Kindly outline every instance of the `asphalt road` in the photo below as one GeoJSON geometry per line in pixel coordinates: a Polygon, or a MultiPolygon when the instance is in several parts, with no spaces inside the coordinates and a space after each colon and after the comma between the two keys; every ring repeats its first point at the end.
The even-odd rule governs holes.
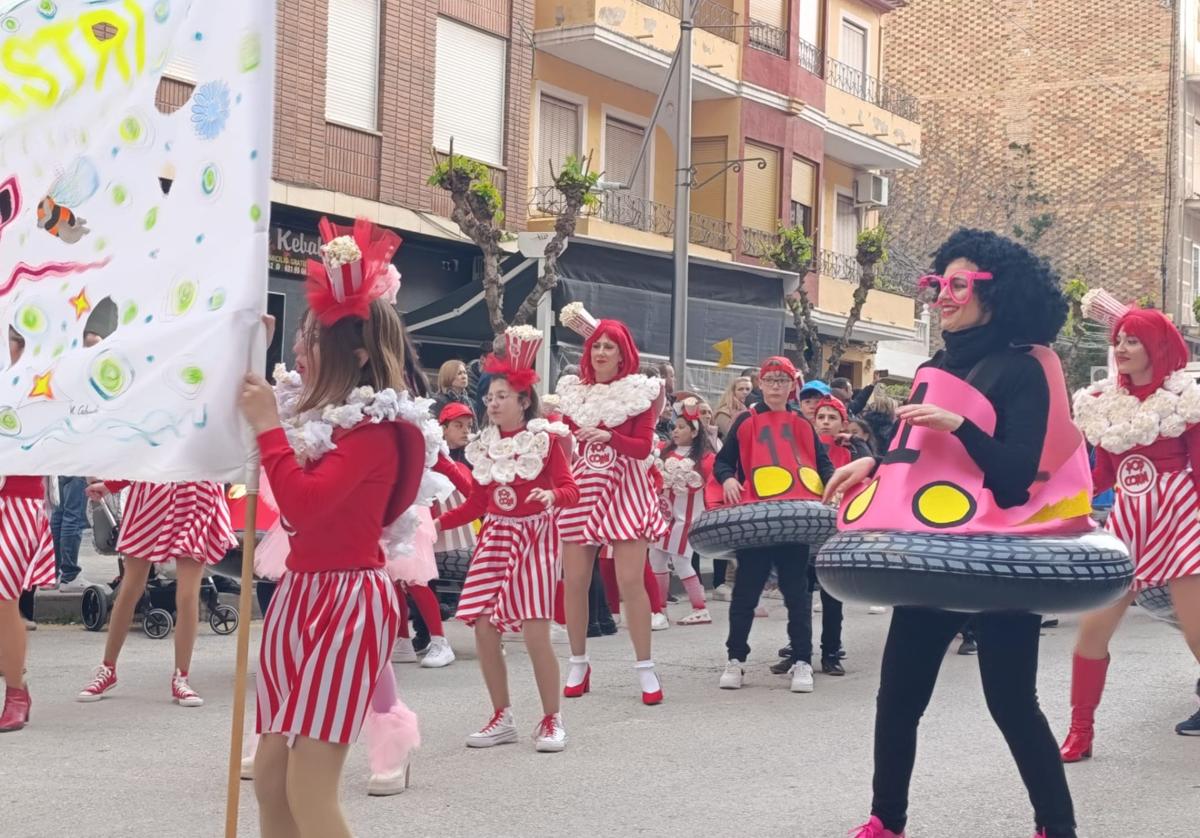
{"type": "MultiPolygon", "coordinates": [[[[397,666],[403,696],[420,715],[425,743],[413,766],[414,787],[398,798],[367,799],[365,750],[354,747],[345,777],[344,800],[358,836],[725,836],[842,836],[868,813],[872,728],[879,655],[889,616],[870,616],[862,606],[847,607],[847,678],[818,677],[814,694],[790,694],[787,679],[766,672],[784,633],[783,608],[776,603],[769,619],[756,621],[747,686],[739,692],[718,691],[726,606],[714,605],[718,622],[706,627],[676,627],[654,634],[655,656],[665,681],[666,703],[650,709],[637,704],[628,641],[623,634],[593,642],[593,693],[565,706],[569,743],[562,755],[536,754],[528,741],[481,752],[463,748],[463,736],[483,723],[490,712],[465,630],[455,624],[450,635],[461,660],[443,671],[397,666]]],[[[31,638],[29,669],[34,701],[32,727],[0,738],[0,835],[18,838],[73,836],[221,836],[235,641],[201,628],[192,682],[208,702],[202,709],[181,709],[168,702],[172,644],[133,633],[120,663],[121,686],[113,697],[89,706],[72,701],[101,654],[103,637],[75,627],[42,626],[31,638]]],[[[1116,640],[1110,688],[1102,707],[1096,759],[1068,768],[1084,837],[1196,836],[1200,822],[1200,740],[1174,736],[1172,725],[1192,712],[1196,666],[1177,633],[1134,610],[1116,640]]],[[[984,707],[975,660],[950,653],[922,731],[909,830],[911,838],[1029,838],[1031,813],[1013,764],[984,707]]],[[[1047,630],[1042,649],[1041,693],[1055,730],[1066,730],[1072,626],[1047,630]]],[[[510,642],[508,658],[519,726],[530,730],[539,715],[531,672],[522,644],[510,642]]],[[[242,784],[241,835],[257,835],[252,789],[242,784]]]]}

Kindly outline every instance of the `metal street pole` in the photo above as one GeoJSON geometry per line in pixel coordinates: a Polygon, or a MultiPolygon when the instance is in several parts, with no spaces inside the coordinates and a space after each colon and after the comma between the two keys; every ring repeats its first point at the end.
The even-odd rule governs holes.
{"type": "Polygon", "coordinates": [[[676,389],[685,389],[687,385],[687,313],[688,291],[688,253],[690,218],[692,109],[692,45],[693,23],[696,0],[684,0],[681,17],[681,30],[678,57],[678,73],[679,91],[677,100],[676,165],[674,249],[674,281],[672,291],[672,321],[671,362],[676,372],[676,389]]]}

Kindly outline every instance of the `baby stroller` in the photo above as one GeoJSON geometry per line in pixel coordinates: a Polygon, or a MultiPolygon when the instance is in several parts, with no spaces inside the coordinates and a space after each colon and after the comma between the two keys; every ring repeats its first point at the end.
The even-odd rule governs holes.
{"type": "MultiPolygon", "coordinates": [[[[107,623],[110,611],[124,574],[124,562],[116,550],[122,512],[120,495],[111,495],[99,501],[89,501],[88,514],[97,551],[103,555],[118,555],[118,576],[108,585],[91,585],[82,593],[81,616],[85,628],[90,631],[101,631],[107,623]]],[[[135,618],[140,618],[143,632],[152,639],[162,639],[168,636],[175,624],[175,580],[166,569],[151,567],[146,589],[136,607],[135,618]]],[[[200,603],[211,629],[218,635],[228,635],[237,630],[240,612],[234,606],[219,602],[218,589],[207,573],[200,585],[200,603]]]]}

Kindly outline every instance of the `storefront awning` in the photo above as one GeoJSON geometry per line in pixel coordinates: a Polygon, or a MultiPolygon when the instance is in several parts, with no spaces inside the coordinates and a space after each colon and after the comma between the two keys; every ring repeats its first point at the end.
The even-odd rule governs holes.
{"type": "MultiPolygon", "coordinates": [[[[484,300],[483,280],[475,280],[422,307],[406,313],[404,317],[406,326],[415,339],[421,342],[439,342],[465,345],[477,345],[482,341],[488,340],[492,333],[484,300]]],[[[503,309],[505,318],[511,319],[537,281],[537,261],[517,257],[507,261],[502,268],[506,277],[503,309]]]]}

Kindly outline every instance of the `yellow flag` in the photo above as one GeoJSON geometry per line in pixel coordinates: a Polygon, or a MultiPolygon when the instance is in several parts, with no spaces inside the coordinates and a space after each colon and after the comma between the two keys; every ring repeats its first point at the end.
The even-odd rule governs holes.
{"type": "Polygon", "coordinates": [[[733,362],[733,350],[734,350],[732,338],[713,343],[712,347],[719,353],[717,364],[717,369],[722,369],[730,366],[733,362]]]}

